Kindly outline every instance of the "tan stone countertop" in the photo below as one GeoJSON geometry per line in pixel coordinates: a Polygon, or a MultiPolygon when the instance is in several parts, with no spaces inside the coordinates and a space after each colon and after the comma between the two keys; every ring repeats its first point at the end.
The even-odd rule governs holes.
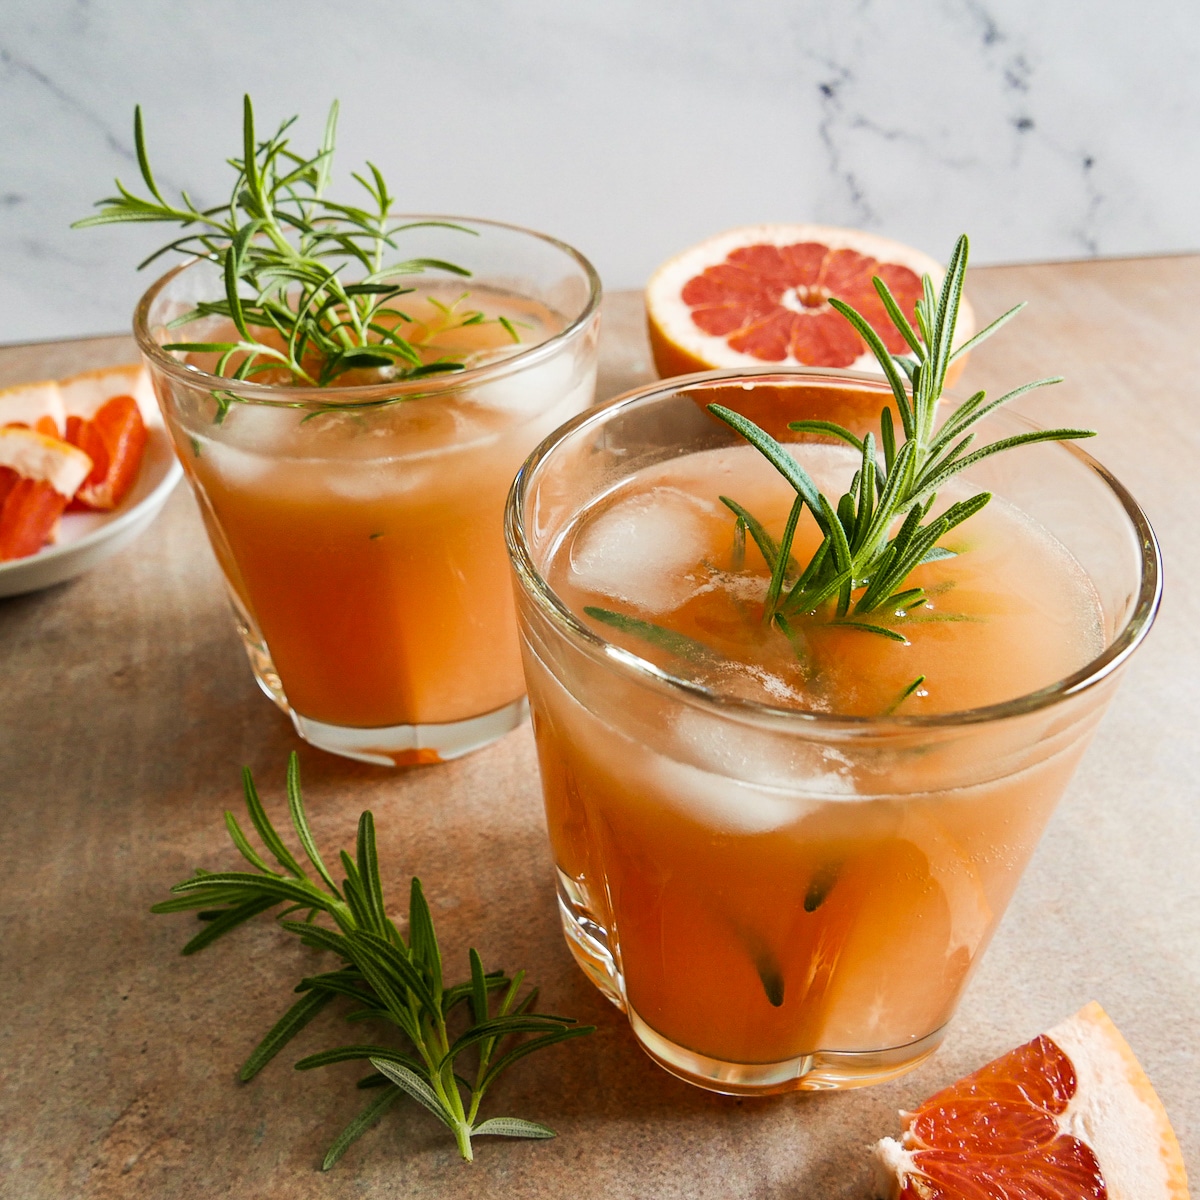
{"type": "MultiPolygon", "coordinates": [[[[74,582],[0,604],[0,1198],[292,1198],[494,1196],[848,1198],[869,1197],[868,1144],[898,1129],[896,1111],[1097,999],[1130,1041],[1169,1111],[1194,1177],[1200,1170],[1200,292],[1200,256],[979,269],[967,289],[983,322],[1022,298],[1032,302],[1018,322],[972,357],[963,385],[1001,388],[1056,373],[1069,382],[1021,399],[1022,410],[1047,424],[1091,424],[1102,435],[1089,446],[1145,506],[1162,540],[1168,584],[1158,626],[1137,658],[1038,850],[941,1050],[911,1075],[874,1089],[742,1101],[710,1095],[674,1080],[641,1053],[625,1023],[575,968],[560,934],[532,740],[527,726],[460,762],[396,772],[360,765],[306,747],[252,682],[191,496],[182,486],[140,541],[74,582]],[[297,747],[317,838],[327,847],[350,845],[360,809],[375,811],[386,887],[401,910],[410,874],[423,878],[451,971],[465,973],[468,943],[491,965],[528,969],[546,1008],[597,1024],[596,1035],[526,1059],[493,1092],[490,1109],[548,1122],[562,1135],[552,1142],[481,1140],[474,1164],[460,1164],[447,1134],[416,1104],[399,1104],[327,1174],[318,1170],[326,1146],[363,1104],[356,1064],[297,1074],[292,1060],[356,1035],[327,1012],[249,1085],[236,1082],[237,1066],[289,1003],[291,986],[317,959],[261,918],[194,958],[178,954],[195,918],[149,915],[148,908],[194,868],[236,865],[220,813],[240,806],[239,767],[252,766],[272,812],[280,815],[286,755],[297,747]]],[[[130,339],[0,347],[0,385],[132,358],[130,339]]],[[[636,294],[606,301],[601,397],[652,377],[636,294]]]]}

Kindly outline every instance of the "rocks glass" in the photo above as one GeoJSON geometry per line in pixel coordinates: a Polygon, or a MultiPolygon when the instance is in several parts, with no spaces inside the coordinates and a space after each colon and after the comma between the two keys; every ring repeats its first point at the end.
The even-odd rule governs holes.
{"type": "MultiPolygon", "coordinates": [[[[743,699],[609,639],[569,608],[546,580],[579,514],[642,471],[740,441],[703,408],[715,400],[752,418],[781,440],[813,438],[787,432],[786,421],[823,415],[865,431],[890,395],[885,383],[849,373],[801,371],[786,374],[717,372],[647,386],[576,418],[543,441],[517,476],[506,515],[527,680],[566,941],[585,973],[627,1016],[640,1043],[666,1070],[705,1088],[736,1095],[861,1086],[905,1072],[933,1051],[1129,659],[1151,625],[1161,589],[1158,548],[1145,516],[1122,486],[1076,445],[1045,442],[983,461],[965,477],[972,489],[990,489],[1042,525],[1082,566],[1098,598],[1100,653],[1080,670],[1039,690],[985,707],[930,715],[844,716],[743,699]]],[[[982,423],[979,444],[1031,427],[1003,409],[982,423]]]]}
{"type": "Polygon", "coordinates": [[[206,260],[189,262],[164,276],[144,296],[135,313],[135,332],[175,446],[198,501],[256,680],[307,741],[331,752],[382,765],[448,760],[496,739],[524,719],[525,702],[502,531],[503,502],[514,473],[533,445],[592,401],[601,286],[592,265],[569,246],[537,233],[488,221],[413,217],[410,221],[453,220],[478,236],[436,226],[408,232],[404,252],[453,262],[472,272],[467,280],[434,269],[411,278],[421,291],[469,293],[469,301],[509,313],[528,344],[462,371],[406,381],[321,389],[240,382],[207,374],[162,344],[211,340],[222,320],[206,318],[172,329],[168,324],[197,304],[223,295],[221,274],[206,260]]]}

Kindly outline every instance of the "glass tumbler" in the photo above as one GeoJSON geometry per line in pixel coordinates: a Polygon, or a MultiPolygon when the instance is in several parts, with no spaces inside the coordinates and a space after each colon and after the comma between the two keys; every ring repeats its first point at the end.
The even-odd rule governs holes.
{"type": "MultiPolygon", "coordinates": [[[[582,511],[644,468],[741,442],[703,407],[714,400],[749,416],[783,441],[821,440],[787,431],[787,421],[825,415],[866,433],[890,395],[884,382],[844,372],[693,375],[639,389],[574,419],[539,445],[516,478],[505,517],[527,681],[566,941],[583,971],[628,1017],[640,1045],[667,1070],[699,1086],[733,1095],[853,1087],[889,1079],[933,1052],[1042,832],[1159,604],[1161,562],[1152,529],[1132,497],[1102,466],[1073,444],[1039,443],[985,460],[970,470],[966,482],[1005,498],[1056,538],[1089,576],[1102,612],[1103,649],[1085,667],[1049,686],[987,707],[932,715],[848,716],[767,705],[728,694],[644,659],[581,621],[547,582],[548,566],[582,511]]],[[[1032,427],[1003,409],[980,426],[979,444],[1032,427]]]]}
{"type": "Polygon", "coordinates": [[[328,751],[380,765],[438,762],[465,754],[503,735],[524,719],[526,708],[502,524],[505,496],[519,464],[543,437],[591,403],[594,389],[601,288],[593,267],[573,248],[538,233],[482,220],[414,216],[402,221],[452,221],[474,232],[428,226],[405,234],[404,252],[458,264],[472,272],[468,280],[434,268],[411,278],[418,290],[467,292],[471,303],[510,313],[519,329],[522,315],[536,311],[548,337],[466,370],[407,381],[320,389],[241,382],[208,374],[162,344],[220,338],[219,317],[170,326],[198,303],[223,296],[221,273],[205,259],[186,263],[154,283],[136,308],[134,328],[163,412],[225,578],[239,631],[259,686],[291,719],[302,738],[328,751]]]}

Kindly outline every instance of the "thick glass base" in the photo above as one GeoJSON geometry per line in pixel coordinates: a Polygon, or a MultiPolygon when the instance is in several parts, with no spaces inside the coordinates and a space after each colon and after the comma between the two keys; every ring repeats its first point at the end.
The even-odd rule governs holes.
{"type": "Polygon", "coordinates": [[[329,752],[360,761],[385,766],[399,766],[438,763],[455,759],[487,745],[519,726],[529,716],[526,698],[522,697],[508,705],[477,717],[451,723],[365,728],[333,726],[312,720],[292,711],[288,712],[299,735],[311,744],[329,752]]]}
{"type": "Polygon", "coordinates": [[[295,712],[290,705],[264,639],[234,593],[229,589],[236,625],[255,678],[262,692],[290,717],[300,737],[322,750],[355,760],[390,767],[448,762],[487,745],[521,725],[528,718],[528,704],[524,697],[489,713],[451,723],[376,727],[344,727],[319,722],[295,712]]]}
{"type": "Polygon", "coordinates": [[[559,870],[558,891],[560,914],[568,946],[583,972],[610,1001],[627,1013],[635,1036],[648,1055],[671,1074],[707,1090],[733,1095],[766,1095],[799,1090],[844,1090],[885,1082],[914,1068],[937,1049],[946,1034],[944,1026],[916,1042],[872,1052],[818,1051],[780,1062],[743,1064],[718,1061],[670,1041],[648,1025],[629,1004],[624,989],[624,981],[606,931],[591,913],[585,886],[559,870]]]}
{"type": "Polygon", "coordinates": [[[705,1089],[729,1095],[767,1095],[800,1090],[843,1090],[881,1083],[912,1070],[936,1050],[944,1038],[945,1026],[914,1043],[878,1051],[856,1052],[817,1051],[781,1062],[740,1064],[712,1059],[671,1042],[655,1032],[631,1007],[625,1006],[631,1025],[642,1047],[652,1058],[673,1075],[705,1089]]]}

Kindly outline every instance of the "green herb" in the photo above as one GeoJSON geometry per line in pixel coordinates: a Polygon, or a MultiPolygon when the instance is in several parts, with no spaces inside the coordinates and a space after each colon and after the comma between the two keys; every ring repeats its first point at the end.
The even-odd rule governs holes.
{"type": "Polygon", "coordinates": [[[988,403],[984,391],[976,392],[937,429],[935,415],[949,365],[1004,326],[1024,305],[1011,309],[956,350],[952,350],[968,257],[968,240],[964,235],[957,243],[939,296],[926,275],[923,298],[917,301],[915,330],[879,277],[873,282],[891,320],[913,353],[894,357],[864,317],[834,297],[828,302],[848,319],[878,360],[890,385],[904,439],[897,445],[891,404],[881,411],[882,465],[873,433],[861,438],[834,422],[809,420],[790,423],[791,430],[823,433],[844,440],[858,451],[862,461],[846,492],[834,506],[781,444],[744,416],[714,403],[707,409],[752,444],[782,474],[796,493],[780,548],[746,509],[723,495],[720,500],[736,514],[735,545],[748,529],[771,571],[762,619],[786,632],[788,618],[831,609],[830,622],[900,641],[905,637],[883,626],[857,618],[875,612],[903,613],[926,602],[923,590],[903,587],[914,567],[954,555],[938,544],[947,533],[983,508],[992,497],[986,491],[951,505],[940,516],[927,521],[939,489],[957,473],[997,453],[1033,442],[1087,438],[1095,432],[1077,429],[1035,431],[998,440],[971,452],[973,426],[992,411],[1033,389],[1062,381],[1053,377],[1025,384],[988,403]],[[822,541],[807,564],[800,568],[790,560],[791,535],[806,504],[822,534],[822,541]]]}
{"type": "Polygon", "coordinates": [[[889,706],[884,715],[889,716],[896,712],[898,708],[924,684],[926,680],[926,675],[920,675],[909,684],[905,688],[893,703],[889,706]]]}
{"type": "Polygon", "coordinates": [[[585,606],[583,610],[586,615],[617,630],[639,637],[677,656],[695,662],[714,658],[714,651],[700,641],[662,626],[620,613],[594,606],[585,606]]]}
{"type": "Polygon", "coordinates": [[[244,1081],[254,1077],[327,1003],[345,997],[355,1004],[347,1019],[378,1021],[403,1036],[401,1044],[354,1043],[311,1055],[295,1064],[300,1071],[350,1060],[368,1061],[374,1070],[358,1086],[384,1091],[337,1137],[323,1161],[328,1170],[392,1103],[407,1094],[432,1112],[453,1134],[463,1159],[472,1159],[472,1137],[491,1135],[534,1138],[555,1137],[547,1126],[510,1116],[478,1120],[482,1097],[501,1074],[529,1053],[594,1031],[567,1018],[532,1012],[537,989],[520,996],[525,973],[485,972],[478,952],[469,949],[470,978],[445,986],[441,953],[419,879],[411,880],[407,943],[390,917],[382,889],[372,813],[360,814],[355,855],[339,854],[344,880],[339,888],[321,856],[307,821],[300,790],[298,760],[294,752],[288,761],[287,790],[291,822],[312,872],[311,876],[284,843],[265,813],[249,771],[242,772],[248,815],[277,871],[251,844],[232,811],[224,814],[231,840],[254,871],[198,872],[172,888],[174,898],[154,906],[152,912],[169,913],[195,909],[207,926],[183,947],[184,955],[193,954],[252,917],[283,904],[279,925],[309,946],[330,952],[342,960],[339,968],[302,979],[295,990],[301,995],[253,1051],[239,1074],[244,1081]],[[304,920],[283,919],[303,912],[304,920]]]}
{"type": "MultiPolygon", "coordinates": [[[[324,195],[330,180],[338,114],[337,101],[331,106],[320,148],[308,158],[293,152],[287,133],[297,118],[289,118],[265,141],[257,138],[252,100],[244,96],[242,155],[228,160],[236,175],[228,203],[200,210],[185,191],[176,203],[163,196],[150,167],[140,107],[135,109],[134,138],[139,167],[148,196],[138,197],[116,180],[117,195],[96,202],[101,212],[74,223],[75,228],[117,223],[173,222],[188,231],[139,263],[139,270],[171,250],[206,258],[222,271],[224,297],[198,305],[170,323],[173,329],[210,316],[227,318],[238,335],[232,341],[173,341],[163,349],[219,355],[214,373],[247,380],[266,372],[286,372],[291,382],[327,387],[352,370],[370,369],[382,380],[405,380],[464,368],[462,362],[442,357],[427,362],[419,350],[420,340],[405,338],[400,330],[415,321],[392,302],[416,290],[402,280],[431,268],[464,277],[471,272],[444,260],[416,257],[386,262],[401,233],[435,225],[473,234],[468,228],[437,220],[393,224],[390,218],[394,198],[375,164],[352,176],[367,194],[366,207],[333,201],[324,195]]],[[[485,322],[482,312],[458,309],[462,298],[452,306],[438,304],[444,320],[435,332],[485,322]]],[[[499,321],[514,342],[520,339],[511,320],[499,321]]]]}

